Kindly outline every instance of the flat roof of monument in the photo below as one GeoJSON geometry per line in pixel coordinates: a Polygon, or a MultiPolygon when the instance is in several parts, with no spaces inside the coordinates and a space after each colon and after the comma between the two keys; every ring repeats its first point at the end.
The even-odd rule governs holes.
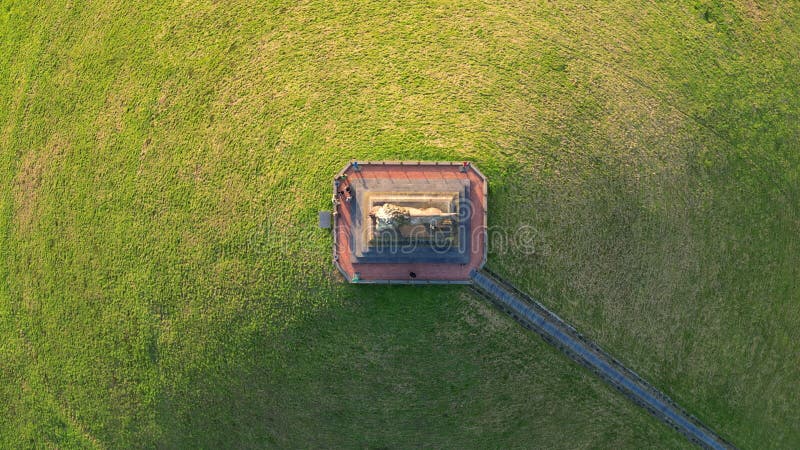
{"type": "Polygon", "coordinates": [[[488,183],[484,175],[470,162],[374,161],[352,161],[333,177],[333,263],[348,282],[374,284],[470,284],[470,271],[482,268],[487,258],[487,215],[488,183]],[[415,233],[389,245],[378,238],[374,210],[385,204],[398,205],[416,225],[410,226],[425,235],[433,233],[443,223],[450,225],[447,246],[443,247],[432,238],[418,239],[415,233]]]}

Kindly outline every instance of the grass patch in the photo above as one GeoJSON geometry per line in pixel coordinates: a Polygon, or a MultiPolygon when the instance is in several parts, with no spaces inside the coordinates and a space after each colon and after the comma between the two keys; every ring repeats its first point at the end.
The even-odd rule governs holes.
{"type": "Polygon", "coordinates": [[[474,160],[491,180],[490,224],[504,237],[525,225],[531,241],[493,239],[490,263],[741,447],[796,447],[800,373],[793,342],[797,342],[798,217],[798,16],[790,6],[711,2],[642,4],[412,3],[237,2],[148,5],[67,2],[25,3],[3,0],[0,9],[0,181],[0,401],[0,446],[335,447],[587,447],[682,446],[683,440],[551,349],[458,288],[354,287],[340,283],[330,263],[330,237],[315,229],[316,211],[329,205],[329,179],[348,158],[474,160]]]}

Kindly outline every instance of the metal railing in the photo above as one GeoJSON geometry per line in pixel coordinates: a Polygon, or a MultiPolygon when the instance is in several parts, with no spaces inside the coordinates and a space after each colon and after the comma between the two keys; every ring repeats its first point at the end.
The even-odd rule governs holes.
{"type": "Polygon", "coordinates": [[[735,447],[722,438],[667,396],[624,365],[555,314],[495,273],[485,268],[482,271],[472,271],[473,289],[512,317],[524,327],[539,334],[544,340],[559,349],[576,362],[587,368],[638,405],[644,408],[657,418],[683,435],[692,442],[702,447],[717,449],[730,449],[735,447]]]}

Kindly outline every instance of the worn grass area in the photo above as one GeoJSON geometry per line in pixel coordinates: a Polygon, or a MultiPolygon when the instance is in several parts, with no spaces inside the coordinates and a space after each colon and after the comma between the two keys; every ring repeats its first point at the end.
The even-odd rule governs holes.
{"type": "Polygon", "coordinates": [[[315,228],[315,212],[327,206],[329,178],[347,159],[472,159],[491,179],[492,266],[576,325],[741,448],[791,448],[800,445],[798,258],[800,159],[800,21],[797,3],[735,2],[590,3],[474,2],[164,2],[158,6],[125,2],[0,2],[0,447],[557,447],[678,447],[686,442],[563,357],[459,288],[354,287],[342,284],[331,270],[329,237],[315,228]]]}

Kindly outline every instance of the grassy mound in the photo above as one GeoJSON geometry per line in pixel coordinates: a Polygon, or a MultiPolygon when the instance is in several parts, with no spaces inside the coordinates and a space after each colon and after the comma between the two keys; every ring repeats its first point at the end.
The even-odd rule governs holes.
{"type": "Polygon", "coordinates": [[[28,2],[0,0],[0,298],[0,447],[414,447],[675,447],[686,442],[540,341],[459,288],[356,287],[340,283],[330,262],[330,237],[315,228],[316,211],[329,206],[329,179],[349,158],[473,160],[490,179],[491,265],[596,340],[733,442],[743,447],[800,446],[798,327],[800,139],[800,18],[794,5],[707,1],[640,4],[425,2],[168,2],[158,6],[125,2],[28,2]]]}

